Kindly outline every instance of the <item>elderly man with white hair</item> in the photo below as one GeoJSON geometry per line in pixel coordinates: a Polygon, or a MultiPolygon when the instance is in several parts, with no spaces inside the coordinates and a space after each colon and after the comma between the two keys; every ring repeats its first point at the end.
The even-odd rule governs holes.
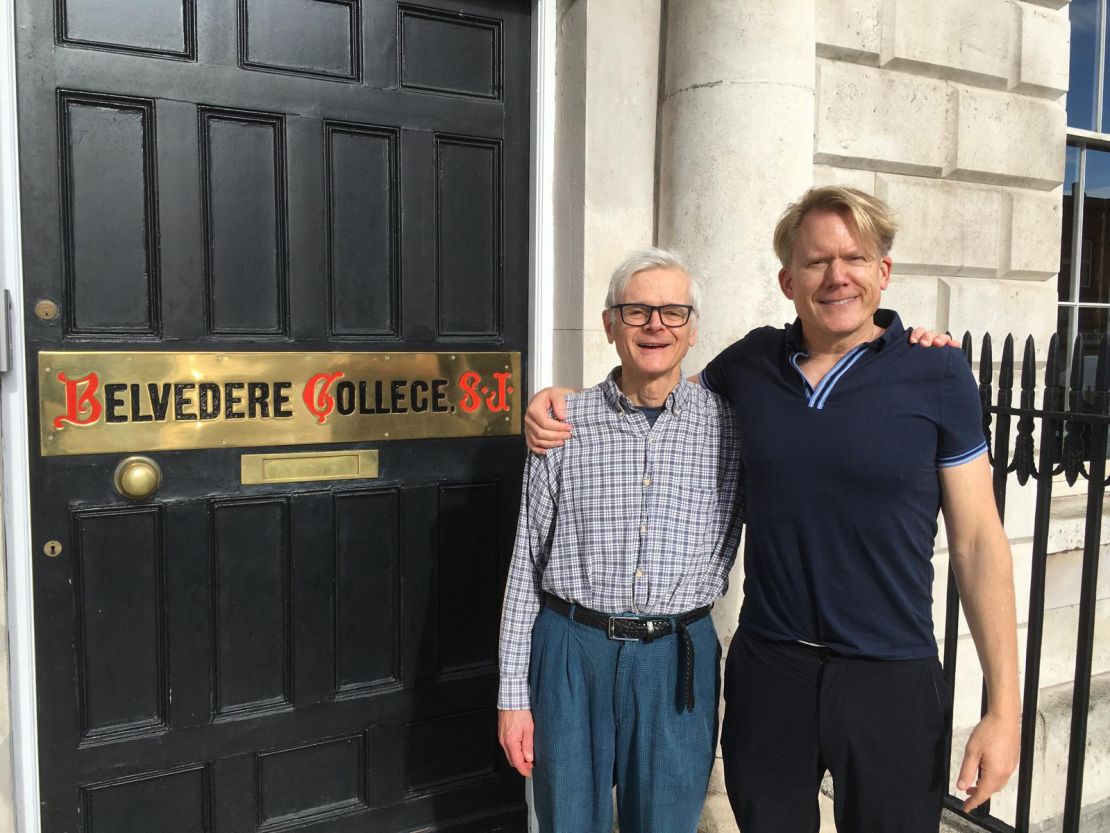
{"type": "Polygon", "coordinates": [[[508,759],[521,774],[534,776],[536,813],[543,833],[609,833],[612,828],[612,790],[615,782],[622,833],[694,833],[705,797],[717,732],[720,645],[709,613],[713,602],[724,593],[740,535],[740,458],[732,410],[715,394],[685,379],[680,364],[694,342],[701,295],[698,282],[675,253],[651,249],[633,253],[613,274],[603,314],[604,328],[622,363],[604,382],[567,399],[567,414],[576,427],[573,443],[527,461],[519,524],[504,602],[500,650],[499,737],[508,759]]]}

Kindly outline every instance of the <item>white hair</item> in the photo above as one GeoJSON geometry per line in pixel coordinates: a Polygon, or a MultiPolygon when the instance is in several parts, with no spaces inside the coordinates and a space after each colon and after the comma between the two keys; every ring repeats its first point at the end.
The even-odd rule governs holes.
{"type": "Polygon", "coordinates": [[[689,298],[695,314],[700,312],[703,292],[702,281],[688,267],[680,253],[665,249],[652,247],[631,252],[612,274],[604,304],[609,311],[611,321],[615,320],[615,311],[611,309],[619,301],[632,278],[637,273],[650,269],[669,269],[682,272],[688,279],[689,289],[689,298]]]}

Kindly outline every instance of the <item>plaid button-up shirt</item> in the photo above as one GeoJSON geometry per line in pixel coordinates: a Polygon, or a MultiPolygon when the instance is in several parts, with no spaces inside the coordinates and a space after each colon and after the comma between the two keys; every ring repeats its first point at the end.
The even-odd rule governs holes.
{"type": "Polygon", "coordinates": [[[604,383],[567,398],[567,418],[574,428],[573,439],[543,456],[530,454],[525,469],[521,509],[504,603],[500,637],[500,709],[529,709],[528,676],[532,628],[546,592],[591,609],[612,614],[675,615],[713,602],[724,593],[739,541],[742,519],[742,470],[733,413],[723,399],[683,378],[668,398],[654,426],[621,392],[612,374],[604,383]]]}

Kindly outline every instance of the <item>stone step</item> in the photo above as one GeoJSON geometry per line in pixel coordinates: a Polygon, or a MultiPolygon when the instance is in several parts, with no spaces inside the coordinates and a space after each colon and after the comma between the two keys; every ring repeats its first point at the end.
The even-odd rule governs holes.
{"type": "MultiPolygon", "coordinates": [[[[1110,833],[1110,802],[1101,802],[1096,805],[1085,808],[1081,815],[1079,830],[1083,833],[1110,833]]],[[[945,810],[938,833],[982,833],[982,829],[962,818],[945,810]]],[[[1048,824],[1031,824],[1029,833],[1059,833],[1062,829],[1062,819],[1059,818],[1048,824]]]]}
{"type": "MultiPolygon", "coordinates": [[[[1084,543],[1086,520],[1087,497],[1085,493],[1076,494],[1054,494],[1051,503],[1051,522],[1048,540],[1048,553],[1054,553],[1083,548],[1084,543]]],[[[1104,497],[1101,524],[1101,543],[1110,543],[1110,495],[1104,497]]]]}

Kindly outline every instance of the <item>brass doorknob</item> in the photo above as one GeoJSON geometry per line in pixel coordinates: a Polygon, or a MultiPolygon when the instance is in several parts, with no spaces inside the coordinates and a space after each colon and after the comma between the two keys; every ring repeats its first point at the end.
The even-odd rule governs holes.
{"type": "Polygon", "coordinates": [[[162,474],[160,467],[153,459],[145,456],[132,456],[124,459],[118,464],[115,470],[113,480],[116,491],[123,497],[133,500],[141,500],[149,497],[154,494],[161,484],[162,474]]]}

